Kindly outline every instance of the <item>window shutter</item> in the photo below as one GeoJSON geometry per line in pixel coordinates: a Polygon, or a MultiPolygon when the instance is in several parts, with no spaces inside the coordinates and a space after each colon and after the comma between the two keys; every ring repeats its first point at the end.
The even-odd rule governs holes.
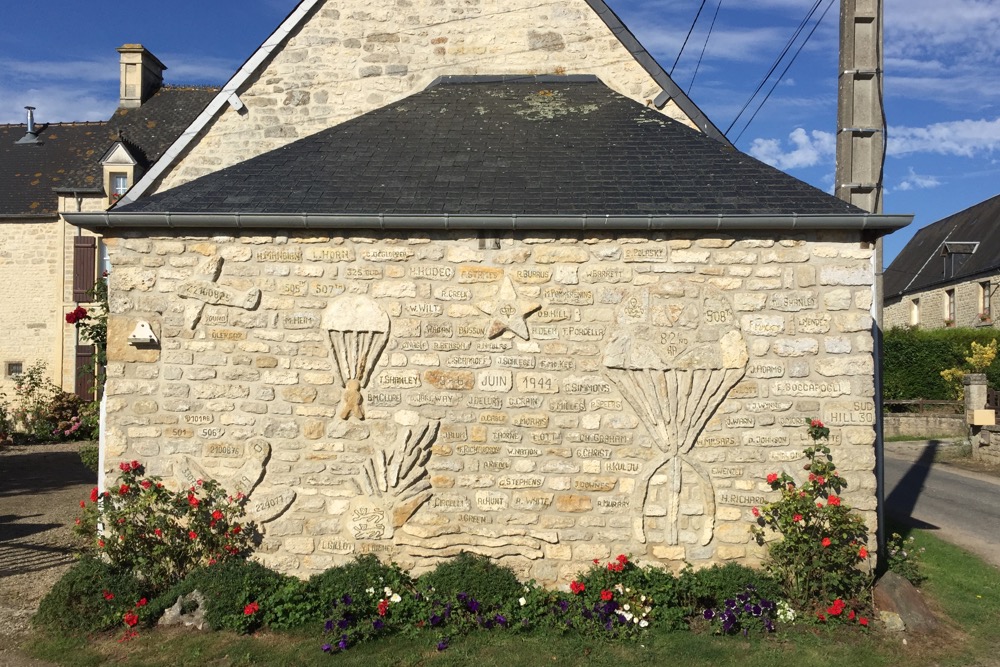
{"type": "Polygon", "coordinates": [[[96,238],[88,236],[75,236],[74,241],[73,270],[73,300],[77,302],[87,302],[91,300],[90,293],[94,286],[96,275],[96,238]]]}
{"type": "Polygon", "coordinates": [[[95,400],[94,388],[95,388],[94,359],[94,354],[95,350],[93,345],[76,345],[75,362],[76,373],[75,386],[75,394],[85,401],[91,401],[95,400]]]}

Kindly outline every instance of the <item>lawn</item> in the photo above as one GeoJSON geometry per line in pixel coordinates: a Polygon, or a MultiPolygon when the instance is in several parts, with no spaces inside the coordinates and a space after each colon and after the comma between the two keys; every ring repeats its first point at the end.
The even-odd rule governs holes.
{"type": "Polygon", "coordinates": [[[267,633],[249,636],[170,629],[145,631],[129,642],[118,643],[121,633],[93,637],[36,635],[26,647],[34,657],[70,666],[128,664],[132,666],[215,665],[425,665],[442,667],[475,664],[481,667],[505,665],[574,665],[601,666],[682,664],[686,667],[739,664],[744,667],[835,664],[839,667],[893,665],[996,665],[1000,650],[1000,634],[995,627],[1000,616],[1000,571],[925,531],[914,531],[917,546],[926,548],[922,560],[926,581],[920,588],[945,620],[945,629],[936,636],[888,635],[876,628],[869,632],[854,628],[824,628],[802,623],[765,638],[721,637],[699,632],[663,632],[653,628],[638,642],[611,643],[567,635],[519,635],[490,631],[453,639],[445,651],[436,651],[437,637],[429,632],[412,637],[397,637],[357,647],[333,656],[321,652],[322,630],[306,635],[267,633]]]}

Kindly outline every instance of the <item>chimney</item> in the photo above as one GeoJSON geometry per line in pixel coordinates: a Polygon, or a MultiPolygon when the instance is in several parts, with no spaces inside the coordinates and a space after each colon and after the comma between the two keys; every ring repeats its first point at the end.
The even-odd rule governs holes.
{"type": "Polygon", "coordinates": [[[27,126],[25,136],[18,140],[15,144],[34,144],[38,143],[38,130],[35,123],[34,114],[35,107],[30,106],[26,106],[27,114],[27,126]]]}
{"type": "Polygon", "coordinates": [[[116,50],[120,53],[120,108],[137,108],[148,99],[161,87],[163,80],[163,71],[168,68],[140,44],[126,44],[116,50]]]}

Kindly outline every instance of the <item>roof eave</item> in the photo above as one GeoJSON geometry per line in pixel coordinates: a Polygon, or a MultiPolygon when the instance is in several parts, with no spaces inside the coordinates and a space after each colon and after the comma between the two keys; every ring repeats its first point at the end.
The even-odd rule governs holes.
{"type": "Polygon", "coordinates": [[[912,221],[913,215],[855,214],[764,214],[742,215],[712,214],[589,215],[585,214],[554,215],[482,214],[327,214],[305,213],[203,213],[129,212],[113,211],[90,213],[65,213],[64,217],[73,225],[93,231],[117,229],[164,229],[207,230],[214,229],[259,230],[263,228],[292,229],[425,230],[571,230],[586,231],[645,230],[649,231],[672,230],[725,231],[780,230],[796,231],[817,230],[855,230],[884,235],[905,227],[912,221]]]}

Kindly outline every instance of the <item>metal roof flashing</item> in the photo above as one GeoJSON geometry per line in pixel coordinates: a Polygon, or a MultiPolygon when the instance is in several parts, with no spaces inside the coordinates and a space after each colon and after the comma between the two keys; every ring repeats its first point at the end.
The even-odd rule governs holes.
{"type": "Polygon", "coordinates": [[[793,231],[826,230],[863,231],[881,236],[905,227],[912,221],[913,215],[859,214],[855,215],[833,214],[799,215],[795,214],[715,215],[564,215],[468,214],[454,215],[267,213],[176,213],[118,212],[114,210],[96,213],[67,213],[63,216],[73,225],[93,231],[104,232],[111,230],[229,230],[294,229],[325,230],[342,229],[388,231],[423,230],[440,231],[459,230],[544,231],[570,230],[583,231],[653,231],[682,230],[722,231],[793,231]]]}

